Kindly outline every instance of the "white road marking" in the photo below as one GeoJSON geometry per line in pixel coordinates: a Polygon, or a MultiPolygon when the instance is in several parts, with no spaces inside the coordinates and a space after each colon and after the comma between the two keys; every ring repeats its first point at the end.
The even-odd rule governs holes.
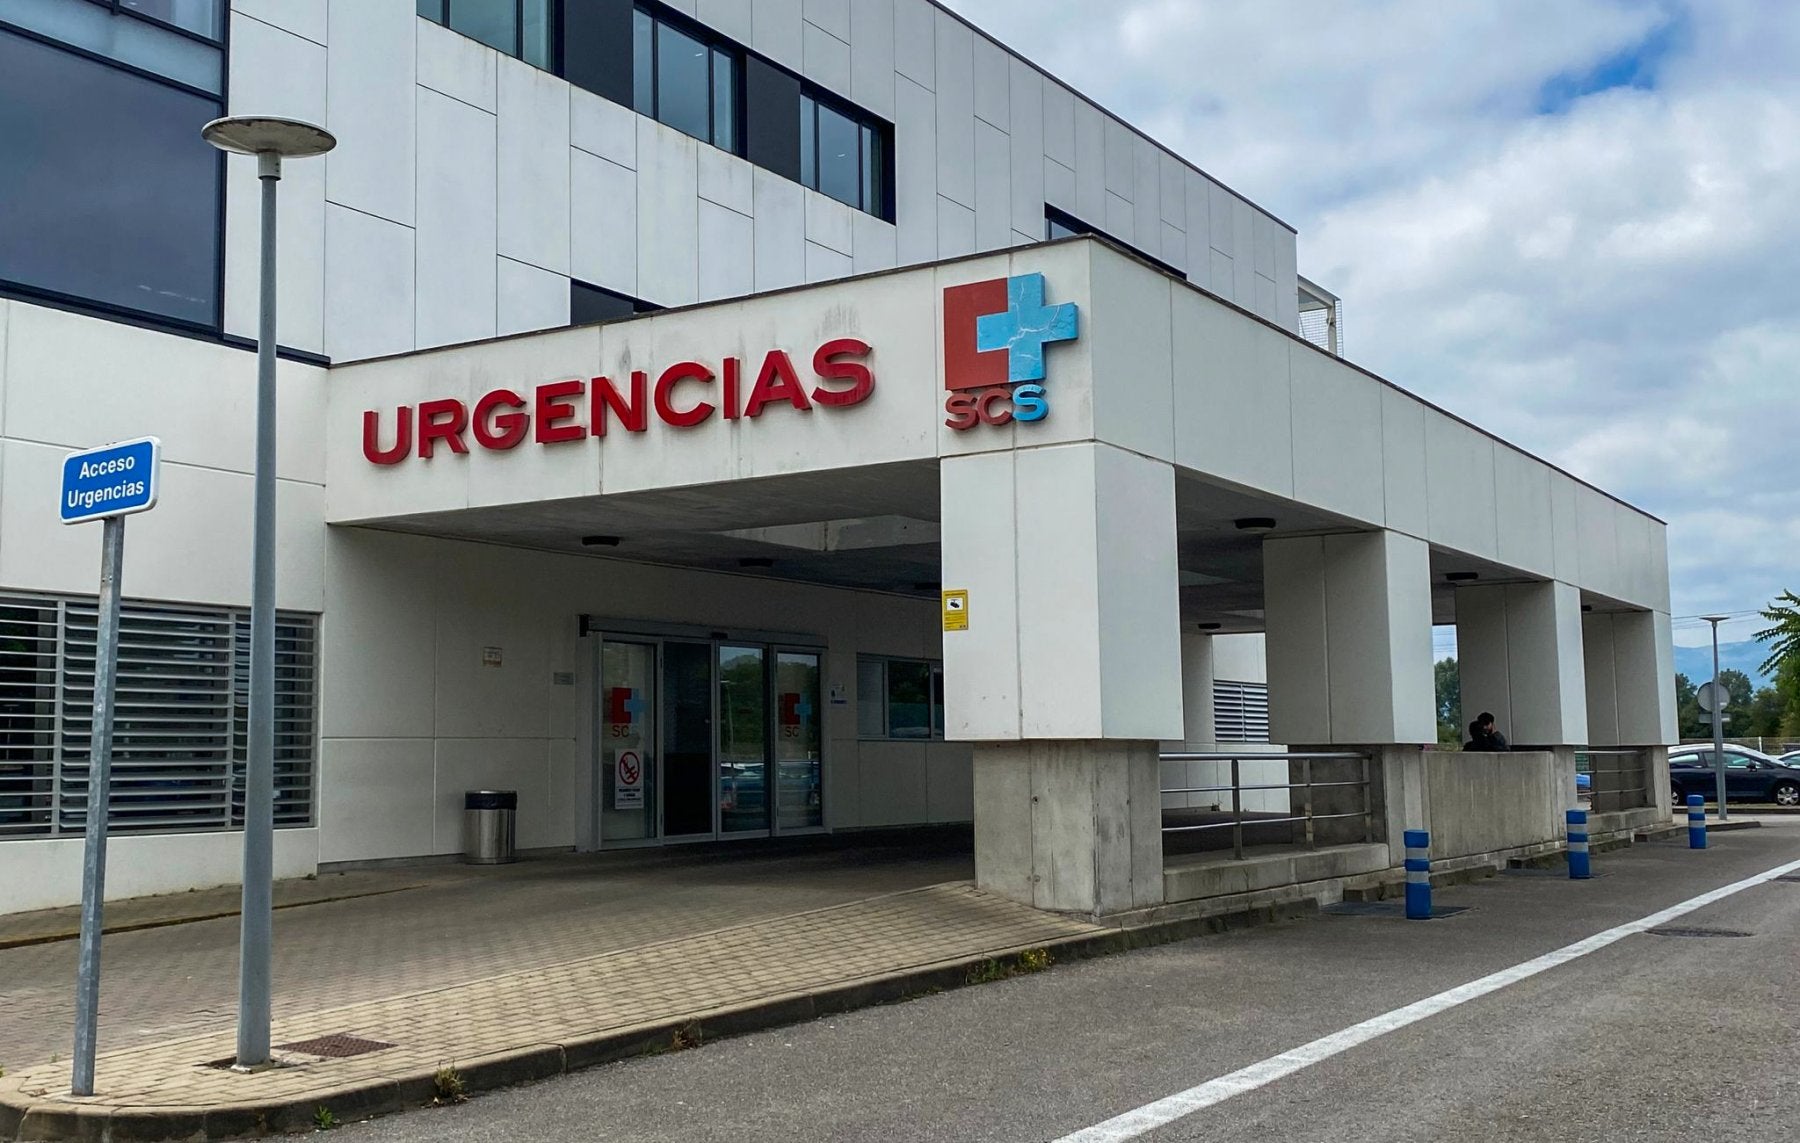
{"type": "Polygon", "coordinates": [[[1794,861],[1708,892],[1635,921],[1612,928],[1556,950],[1362,1022],[1332,1034],[1060,1138],[1053,1143],[1124,1143],[1182,1118],[1268,1084],[1375,1039],[1597,951],[1631,935],[1642,933],[1747,889],[1800,870],[1800,861],[1794,861]]]}

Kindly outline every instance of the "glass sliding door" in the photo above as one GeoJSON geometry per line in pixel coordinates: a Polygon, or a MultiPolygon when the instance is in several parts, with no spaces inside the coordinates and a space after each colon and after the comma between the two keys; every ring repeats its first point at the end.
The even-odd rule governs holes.
{"type": "Polygon", "coordinates": [[[667,838],[714,834],[713,778],[712,644],[667,641],[663,642],[662,751],[664,774],[663,833],[667,838]]]}
{"type": "Polygon", "coordinates": [[[820,656],[815,652],[781,650],[776,655],[772,704],[777,718],[774,745],[777,776],[778,829],[786,831],[821,827],[822,823],[822,742],[820,696],[820,656]]]}
{"type": "Polygon", "coordinates": [[[721,833],[740,833],[769,830],[769,798],[767,788],[768,734],[766,712],[766,652],[762,646],[721,644],[718,649],[720,727],[718,771],[721,833]]]}
{"type": "Polygon", "coordinates": [[[658,791],[655,740],[655,645],[648,643],[605,641],[602,645],[599,739],[601,802],[600,835],[604,842],[643,840],[656,837],[658,791]]]}

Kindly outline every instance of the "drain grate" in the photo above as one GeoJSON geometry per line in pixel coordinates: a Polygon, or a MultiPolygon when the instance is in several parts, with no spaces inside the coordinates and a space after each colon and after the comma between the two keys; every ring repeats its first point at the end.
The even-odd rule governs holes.
{"type": "Polygon", "coordinates": [[[333,1034],[275,1046],[279,1050],[329,1058],[344,1058],[357,1056],[393,1047],[393,1044],[366,1039],[346,1034],[333,1034]]]}
{"type": "MultiPolygon", "coordinates": [[[[1345,901],[1320,909],[1322,914],[1342,916],[1404,917],[1405,911],[1404,901],[1385,901],[1365,902],[1345,901]]],[[[1468,906],[1433,906],[1432,919],[1445,918],[1467,911],[1468,906]]]]}
{"type": "Polygon", "coordinates": [[[1749,937],[1755,934],[1744,931],[1717,928],[1695,927],[1674,927],[1666,926],[1645,930],[1651,935],[1674,937],[1705,938],[1738,938],[1749,937]]]}

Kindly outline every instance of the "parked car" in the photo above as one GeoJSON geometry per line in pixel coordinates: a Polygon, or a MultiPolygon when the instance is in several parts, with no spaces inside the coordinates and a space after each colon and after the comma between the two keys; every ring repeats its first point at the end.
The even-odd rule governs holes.
{"type": "Polygon", "coordinates": [[[1777,760],[1792,766],[1800,766],[1800,750],[1793,750],[1777,756],[1777,760]]]}
{"type": "MultiPolygon", "coordinates": [[[[1800,767],[1747,747],[1728,744],[1723,747],[1725,762],[1726,797],[1729,801],[1770,802],[1783,806],[1800,806],[1800,767]]],[[[1708,800],[1716,800],[1717,783],[1712,746],[1690,745],[1673,749],[1670,754],[1670,778],[1676,804],[1683,804],[1688,794],[1698,794],[1708,800]]]]}

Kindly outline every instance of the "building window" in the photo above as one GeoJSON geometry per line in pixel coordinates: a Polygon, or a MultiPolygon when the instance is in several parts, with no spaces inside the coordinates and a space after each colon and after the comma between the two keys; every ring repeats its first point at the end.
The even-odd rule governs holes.
{"type": "Polygon", "coordinates": [[[706,37],[698,28],[677,24],[641,6],[634,13],[633,42],[634,107],[637,112],[734,154],[738,153],[741,55],[733,46],[706,37]]]}
{"type": "Polygon", "coordinates": [[[620,319],[643,313],[653,312],[664,307],[626,295],[577,281],[571,279],[570,325],[576,326],[620,319]]]}
{"type": "MultiPolygon", "coordinates": [[[[243,610],[125,602],[121,613],[108,829],[122,833],[214,831],[241,828],[243,821],[249,673],[249,615],[243,610]]],[[[80,835],[85,827],[96,644],[97,601],[91,597],[0,595],[0,840],[80,835]]],[[[313,823],[317,679],[317,617],[279,612],[276,622],[275,818],[277,826],[304,827],[313,823]]]]}
{"type": "Polygon", "coordinates": [[[879,217],[887,217],[887,127],[877,121],[824,96],[815,89],[808,89],[801,97],[801,182],[806,186],[850,206],[879,217]]]}
{"type": "Polygon", "coordinates": [[[1269,743],[1268,689],[1266,684],[1228,681],[1215,681],[1213,691],[1216,742],[1269,743]]]}
{"type": "Polygon", "coordinates": [[[553,64],[553,12],[556,0],[417,0],[417,11],[420,16],[542,69],[549,70],[553,64]]]}
{"type": "Polygon", "coordinates": [[[1131,251],[1139,257],[1159,267],[1178,278],[1185,277],[1182,271],[1169,263],[1148,253],[1136,245],[1126,242],[1103,230],[1053,207],[1046,207],[1046,239],[1051,240],[1081,235],[1092,235],[1104,238],[1113,243],[1131,251]]]}
{"type": "MultiPolygon", "coordinates": [[[[217,96],[167,82],[22,35],[0,31],[0,204],[0,283],[19,292],[216,331],[219,319],[222,156],[199,137],[202,125],[223,113],[217,96]]],[[[218,49],[86,3],[71,9],[163,37],[217,58],[218,49]]],[[[172,17],[185,10],[181,4],[164,6],[172,17]]]]}
{"type": "Polygon", "coordinates": [[[942,739],[944,735],[943,695],[943,676],[941,664],[920,660],[860,657],[858,661],[858,735],[864,739],[918,740],[942,739]]]}

